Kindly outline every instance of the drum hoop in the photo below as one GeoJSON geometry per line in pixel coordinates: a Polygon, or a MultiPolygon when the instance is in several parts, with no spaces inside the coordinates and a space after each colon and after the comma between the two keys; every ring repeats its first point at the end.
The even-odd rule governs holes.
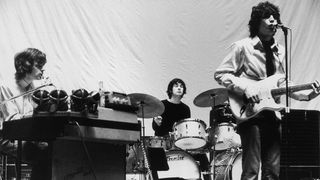
{"type": "Polygon", "coordinates": [[[220,127],[221,126],[225,126],[225,125],[234,127],[237,125],[234,123],[222,122],[224,123],[220,123],[216,126],[220,127]]]}
{"type": "Polygon", "coordinates": [[[149,136],[149,140],[156,139],[165,140],[169,139],[168,138],[161,136],[149,136]]]}
{"type": "Polygon", "coordinates": [[[234,166],[234,164],[237,159],[241,154],[242,156],[242,151],[236,151],[236,153],[235,151],[233,155],[232,153],[232,158],[230,163],[232,163],[227,165],[229,170],[228,173],[229,173],[229,177],[232,177],[232,173],[234,166]]]}
{"type": "Polygon", "coordinates": [[[189,149],[185,149],[186,151],[189,150],[197,150],[202,148],[206,146],[207,144],[207,140],[198,136],[183,136],[185,137],[181,137],[176,140],[175,139],[174,146],[176,142],[180,140],[188,138],[193,138],[200,139],[206,142],[205,143],[203,146],[202,146],[198,148],[189,149]]]}
{"type": "Polygon", "coordinates": [[[203,120],[199,119],[183,119],[177,122],[175,122],[173,127],[174,127],[182,123],[187,122],[198,122],[202,124],[203,126],[204,124],[204,129],[206,129],[207,125],[206,124],[203,120]]]}
{"type": "Polygon", "coordinates": [[[205,138],[204,138],[197,136],[185,136],[177,138],[176,142],[177,141],[183,139],[189,138],[193,138],[202,139],[205,141],[206,141],[205,138]]]}

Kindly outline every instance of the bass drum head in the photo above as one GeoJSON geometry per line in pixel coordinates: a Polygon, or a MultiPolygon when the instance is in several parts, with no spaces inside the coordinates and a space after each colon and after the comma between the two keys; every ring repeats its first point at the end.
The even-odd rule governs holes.
{"type": "Polygon", "coordinates": [[[158,175],[159,179],[166,178],[179,178],[188,179],[201,180],[200,175],[201,177],[200,171],[198,165],[191,155],[183,151],[177,150],[166,151],[167,163],[168,161],[169,170],[165,171],[158,171],[158,175]]]}

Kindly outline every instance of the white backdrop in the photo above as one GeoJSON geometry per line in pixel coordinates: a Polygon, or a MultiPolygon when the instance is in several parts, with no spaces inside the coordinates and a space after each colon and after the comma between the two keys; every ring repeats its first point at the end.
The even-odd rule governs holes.
{"type": "MultiPolygon", "coordinates": [[[[103,81],[106,90],[127,93],[145,93],[163,99],[167,97],[165,92],[168,82],[175,77],[181,78],[187,83],[187,93],[183,101],[191,107],[192,117],[201,119],[208,123],[210,108],[200,108],[193,105],[194,98],[199,94],[207,90],[221,87],[213,80],[213,73],[223,58],[228,52],[227,48],[232,42],[248,36],[248,23],[252,7],[260,1],[253,0],[108,0],[0,0],[0,80],[3,80],[14,72],[13,60],[14,54],[28,47],[38,48],[47,54],[48,63],[46,67],[46,73],[58,87],[69,92],[73,89],[84,88],[89,91],[98,89],[98,81],[103,81]]],[[[293,30],[291,71],[293,81],[297,83],[308,83],[320,78],[318,71],[320,53],[319,49],[320,39],[320,0],[271,0],[280,7],[282,22],[293,30]]],[[[291,106],[295,108],[312,109],[320,110],[320,97],[310,102],[300,102],[292,101],[291,106]]],[[[147,135],[153,135],[150,124],[152,120],[146,120],[147,135]]],[[[283,34],[280,30],[277,34],[279,41],[283,44],[283,34]]]]}

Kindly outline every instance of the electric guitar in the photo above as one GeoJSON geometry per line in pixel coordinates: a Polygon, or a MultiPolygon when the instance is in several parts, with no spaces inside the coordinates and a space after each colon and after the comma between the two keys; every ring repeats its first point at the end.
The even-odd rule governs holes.
{"type": "MultiPolygon", "coordinates": [[[[260,103],[250,103],[246,97],[244,93],[238,93],[231,91],[228,92],[229,98],[230,107],[234,116],[236,117],[237,125],[249,119],[255,117],[259,113],[264,110],[279,111],[285,108],[285,106],[277,103],[274,98],[278,96],[282,95],[286,93],[286,87],[280,88],[278,86],[278,81],[284,78],[284,75],[277,74],[269,77],[263,80],[257,81],[252,80],[248,80],[248,83],[254,83],[259,89],[259,93],[258,95],[260,99],[260,103]]],[[[289,86],[289,93],[309,89],[313,89],[313,86],[317,87],[315,83],[311,83],[307,84],[293,86],[289,86]]]]}

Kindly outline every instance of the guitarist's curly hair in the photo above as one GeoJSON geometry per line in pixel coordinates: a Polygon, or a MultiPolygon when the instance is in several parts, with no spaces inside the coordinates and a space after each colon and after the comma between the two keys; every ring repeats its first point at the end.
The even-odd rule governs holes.
{"type": "Polygon", "coordinates": [[[270,17],[271,14],[277,21],[279,25],[280,24],[281,24],[279,7],[267,1],[266,2],[262,2],[252,8],[251,18],[248,25],[249,26],[250,36],[251,38],[255,37],[258,33],[260,24],[262,19],[270,17]]]}

